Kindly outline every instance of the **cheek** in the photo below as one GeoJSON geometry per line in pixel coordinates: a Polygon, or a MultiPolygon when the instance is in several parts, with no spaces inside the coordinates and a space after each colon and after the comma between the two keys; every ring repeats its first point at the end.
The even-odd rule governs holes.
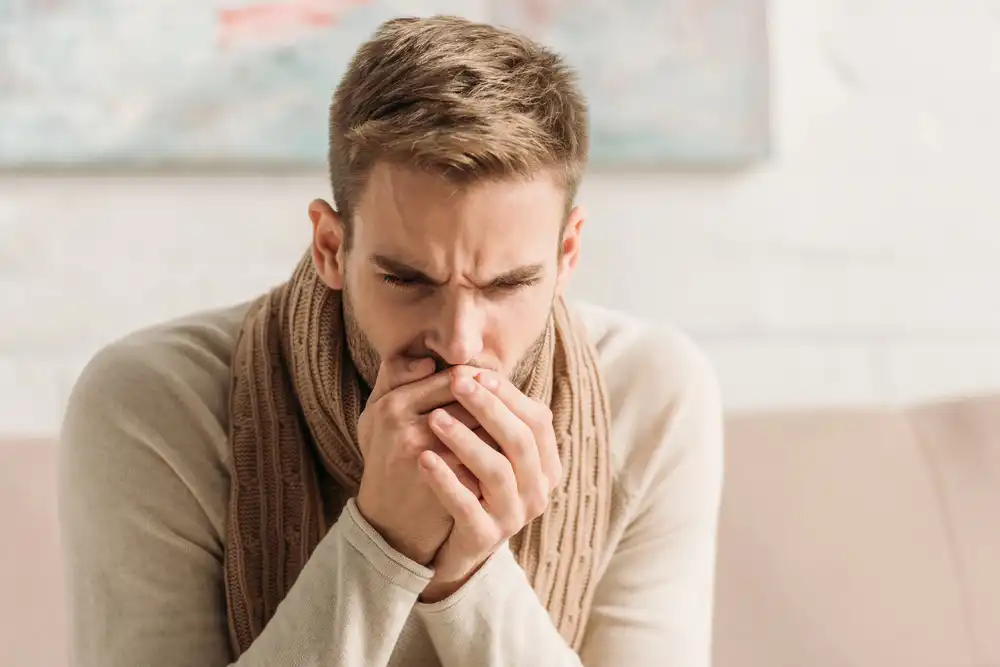
{"type": "Polygon", "coordinates": [[[487,342],[493,353],[507,365],[519,359],[535,341],[546,325],[551,311],[553,295],[551,286],[533,288],[523,294],[499,302],[492,307],[487,342]]]}
{"type": "Polygon", "coordinates": [[[351,284],[351,295],[356,317],[359,325],[372,344],[382,356],[391,354],[408,344],[415,334],[415,329],[421,320],[419,310],[413,307],[404,294],[384,284],[379,276],[361,276],[351,284]]]}

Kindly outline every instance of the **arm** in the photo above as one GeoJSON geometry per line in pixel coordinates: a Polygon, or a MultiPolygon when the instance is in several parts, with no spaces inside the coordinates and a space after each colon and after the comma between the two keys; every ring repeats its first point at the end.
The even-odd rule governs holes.
{"type": "Polygon", "coordinates": [[[598,586],[580,655],[574,653],[559,634],[507,547],[502,547],[454,595],[433,605],[416,605],[444,665],[585,665],[592,667],[663,665],[674,667],[706,667],[710,666],[716,531],[722,481],[722,409],[714,374],[698,352],[685,356],[682,364],[654,350],[640,356],[645,367],[628,373],[628,383],[643,400],[623,422],[632,424],[614,434],[634,440],[620,480],[630,517],[598,586]]]}
{"type": "Polygon", "coordinates": [[[579,667],[581,660],[555,628],[547,611],[541,603],[511,551],[504,545],[498,549],[459,591],[442,601],[430,604],[418,603],[416,609],[426,628],[444,667],[456,667],[475,664],[490,667],[518,665],[543,665],[555,667],[579,667]]]}
{"type": "Polygon", "coordinates": [[[642,486],[632,488],[631,496],[636,508],[598,586],[581,654],[584,664],[596,667],[619,665],[662,665],[668,667],[710,667],[711,655],[717,524],[723,481],[723,424],[721,399],[711,370],[699,355],[697,367],[684,373],[683,386],[670,401],[661,403],[657,414],[646,416],[645,423],[653,426],[648,457],[639,457],[639,466],[649,461],[649,472],[642,486]]]}
{"type": "MultiPolygon", "coordinates": [[[[190,387],[172,377],[170,365],[118,350],[104,352],[85,370],[70,399],[62,433],[61,510],[71,594],[74,665],[81,667],[185,666],[220,667],[231,663],[223,580],[224,531],[228,476],[218,450],[219,428],[190,387]]],[[[272,620],[235,666],[248,667],[385,665],[418,595],[432,573],[393,551],[364,521],[351,502],[319,546],[272,620]]]]}

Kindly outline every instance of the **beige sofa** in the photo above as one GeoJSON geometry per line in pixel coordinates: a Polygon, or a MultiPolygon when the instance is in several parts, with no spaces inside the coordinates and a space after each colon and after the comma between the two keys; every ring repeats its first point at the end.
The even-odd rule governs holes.
{"type": "MultiPolygon", "coordinates": [[[[721,521],[715,650],[717,667],[1000,667],[1000,400],[999,396],[927,405],[903,411],[850,411],[734,416],[728,422],[726,489],[721,521]]],[[[45,441],[0,441],[0,597],[0,665],[14,667],[60,667],[67,664],[64,647],[65,621],[57,544],[54,447],[45,441]]]]}

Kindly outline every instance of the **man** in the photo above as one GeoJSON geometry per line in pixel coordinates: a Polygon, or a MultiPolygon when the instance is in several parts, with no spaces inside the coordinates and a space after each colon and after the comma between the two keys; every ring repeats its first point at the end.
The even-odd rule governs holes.
{"type": "Polygon", "coordinates": [[[713,375],[701,354],[683,335],[592,306],[566,304],[562,295],[580,256],[583,210],[572,204],[587,157],[587,110],[569,69],[551,52],[506,31],[453,18],[389,20],[358,52],[333,98],[329,158],[336,208],[319,199],[309,205],[314,241],[289,281],[249,304],[195,315],[130,335],[104,349],[86,368],[73,391],[63,427],[62,511],[71,578],[75,663],[78,667],[465,665],[709,665],[716,524],[722,471],[720,403],[713,375]]]}

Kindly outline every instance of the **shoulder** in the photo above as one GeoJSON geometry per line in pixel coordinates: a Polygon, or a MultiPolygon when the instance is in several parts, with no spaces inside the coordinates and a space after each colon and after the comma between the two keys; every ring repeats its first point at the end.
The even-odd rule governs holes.
{"type": "Polygon", "coordinates": [[[705,485],[713,487],[722,467],[722,399],[715,371],[706,355],[690,336],[673,325],[648,323],[631,315],[585,303],[576,303],[575,309],[585,326],[598,354],[602,377],[608,397],[612,424],[612,444],[617,478],[629,495],[644,495],[670,472],[694,467],[706,476],[705,485]]]}
{"type": "Polygon", "coordinates": [[[82,409],[96,417],[107,419],[118,415],[147,422],[152,426],[165,426],[181,416],[192,417],[191,411],[206,410],[213,415],[223,416],[227,390],[230,360],[245,306],[202,312],[162,323],[129,334],[105,346],[86,365],[74,385],[67,408],[67,417],[86,417],[77,413],[82,409]]]}
{"type": "Polygon", "coordinates": [[[586,303],[576,303],[574,308],[587,329],[589,337],[597,350],[603,378],[612,403],[635,410],[657,410],[695,400],[719,400],[718,382],[711,362],[690,336],[673,325],[665,324],[654,325],[631,315],[586,303]]]}
{"type": "Polygon", "coordinates": [[[677,395],[717,387],[715,371],[706,355],[687,333],[670,324],[653,324],[629,314],[583,302],[576,302],[574,308],[587,330],[589,338],[597,350],[606,380],[613,382],[644,380],[652,383],[657,394],[677,395]]]}
{"type": "Polygon", "coordinates": [[[229,362],[247,304],[189,315],[135,332],[105,346],[88,363],[76,381],[68,399],[60,435],[64,485],[83,493],[111,493],[103,487],[118,486],[117,493],[142,493],[142,485],[174,485],[178,483],[196,494],[226,481],[229,362]]]}

